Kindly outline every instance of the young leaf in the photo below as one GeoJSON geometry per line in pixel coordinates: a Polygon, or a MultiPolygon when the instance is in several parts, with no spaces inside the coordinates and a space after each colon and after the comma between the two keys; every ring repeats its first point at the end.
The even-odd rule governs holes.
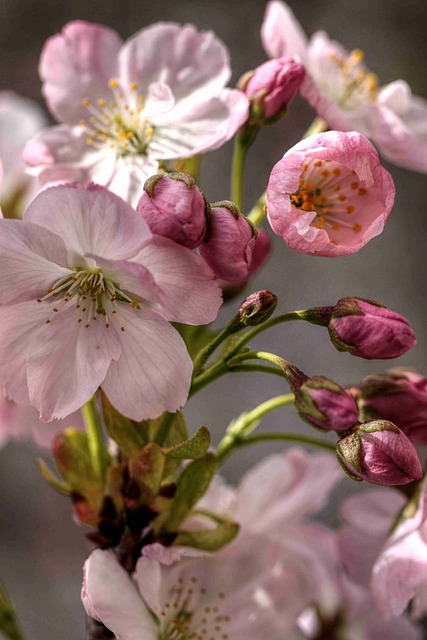
{"type": "Polygon", "coordinates": [[[216,551],[218,550],[233,540],[239,531],[239,526],[237,523],[227,522],[217,526],[217,528],[194,531],[179,531],[173,543],[175,545],[183,545],[207,551],[216,551]]]}
{"type": "Polygon", "coordinates": [[[180,459],[197,459],[203,457],[207,452],[211,442],[209,430],[205,426],[201,426],[191,438],[181,443],[163,450],[164,452],[169,458],[180,459]]]}

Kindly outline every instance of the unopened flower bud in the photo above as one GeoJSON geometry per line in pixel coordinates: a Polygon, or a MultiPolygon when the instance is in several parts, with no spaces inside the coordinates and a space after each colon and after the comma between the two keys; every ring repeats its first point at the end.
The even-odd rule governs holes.
{"type": "Polygon", "coordinates": [[[242,291],[246,286],[253,276],[255,276],[265,263],[271,251],[271,240],[269,234],[259,229],[258,235],[253,246],[252,259],[247,275],[241,282],[236,282],[232,283],[225,281],[223,282],[219,281],[219,285],[222,287],[224,300],[229,300],[240,295],[242,291]]]}
{"type": "Polygon", "coordinates": [[[333,345],[340,351],[347,351],[352,355],[368,359],[389,359],[401,356],[414,346],[416,339],[409,322],[403,317],[387,308],[380,303],[353,297],[340,299],[331,312],[328,328],[333,345]]]}
{"type": "Polygon", "coordinates": [[[382,375],[372,375],[365,378],[362,382],[359,389],[359,400],[363,413],[370,417],[379,417],[394,423],[413,441],[427,444],[427,378],[413,371],[400,368],[395,368],[382,375]]]}
{"type": "Polygon", "coordinates": [[[382,420],[376,420],[359,425],[348,435],[340,440],[337,445],[337,453],[338,459],[344,471],[355,480],[365,480],[373,484],[389,486],[406,484],[418,480],[422,477],[422,468],[416,450],[410,441],[398,427],[390,422],[382,420]]]}
{"type": "Polygon", "coordinates": [[[326,430],[347,431],[355,426],[358,422],[359,411],[355,399],[343,388],[332,380],[322,376],[315,376],[304,381],[297,391],[295,397],[295,407],[301,418],[313,426],[326,430]]]}
{"type": "Polygon", "coordinates": [[[232,202],[224,201],[212,205],[209,231],[207,239],[199,248],[199,252],[211,268],[217,277],[232,283],[238,283],[247,278],[252,260],[252,254],[257,234],[256,230],[246,217],[242,215],[232,202]]]}
{"type": "Polygon", "coordinates": [[[147,223],[153,233],[171,239],[177,243],[191,249],[197,248],[202,242],[206,232],[206,220],[209,213],[209,206],[202,193],[195,184],[194,179],[189,175],[182,173],[170,173],[168,174],[157,174],[148,179],[144,186],[144,191],[139,201],[137,209],[147,223]]]}
{"type": "Polygon", "coordinates": [[[244,300],[239,309],[239,314],[240,323],[246,326],[256,326],[266,321],[273,313],[277,305],[277,296],[268,290],[263,290],[251,294],[244,300]]]}
{"type": "Polygon", "coordinates": [[[268,61],[242,77],[238,85],[251,100],[251,112],[254,119],[260,118],[266,122],[278,120],[285,112],[305,77],[305,68],[301,63],[287,57],[283,57],[268,61]]]}

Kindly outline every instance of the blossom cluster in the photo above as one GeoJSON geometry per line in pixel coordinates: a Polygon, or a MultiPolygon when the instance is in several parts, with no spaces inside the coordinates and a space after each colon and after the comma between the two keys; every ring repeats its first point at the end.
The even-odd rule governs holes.
{"type": "MultiPolygon", "coordinates": [[[[380,155],[395,164],[427,174],[427,101],[413,95],[403,79],[381,87],[377,76],[366,67],[361,50],[349,51],[320,31],[308,39],[289,7],[279,0],[268,2],[260,36],[269,60],[240,77],[236,88],[227,86],[232,73],[227,48],[216,35],[186,24],[160,23],[142,29],[124,43],[116,32],[101,25],[75,20],[45,42],[38,67],[47,108],[59,124],[48,127],[38,107],[8,91],[0,94],[0,166],[2,215],[0,222],[0,443],[29,436],[51,452],[56,471],[39,459],[40,474],[56,490],[70,498],[75,520],[89,529],[86,535],[96,547],[85,564],[81,598],[87,615],[87,639],[216,640],[358,638],[421,639],[416,619],[427,613],[426,483],[418,449],[427,444],[427,378],[408,367],[395,367],[343,385],[321,373],[309,375],[281,355],[252,346],[252,341],[273,326],[299,320],[316,326],[337,350],[368,361],[400,358],[417,344],[408,319],[371,298],[349,295],[329,304],[275,315],[278,297],[268,289],[242,295],[271,253],[271,231],[298,254],[338,259],[356,253],[382,232],[395,203],[393,176],[382,166],[380,155]],[[232,418],[216,448],[205,425],[189,434],[183,410],[188,398],[219,378],[236,372],[278,375],[290,390],[232,418]],[[250,211],[243,210],[244,162],[256,137],[290,112],[297,92],[315,109],[317,118],[304,137],[273,164],[264,192],[250,211]],[[217,473],[222,462],[240,448],[268,440],[297,442],[326,450],[312,454],[297,446],[262,460],[233,488],[217,473]],[[212,203],[199,186],[199,157],[234,139],[230,201],[220,185],[212,203]],[[350,497],[341,506],[341,524],[333,529],[312,517],[335,498],[332,492],[345,477],[379,486],[350,497]],[[255,432],[264,416],[292,404],[307,432],[255,432]],[[225,326],[213,325],[223,304],[244,299],[225,326]],[[10,109],[20,135],[10,136],[10,109]]],[[[21,639],[12,605],[0,592],[0,631],[12,640],[21,639]]]]}

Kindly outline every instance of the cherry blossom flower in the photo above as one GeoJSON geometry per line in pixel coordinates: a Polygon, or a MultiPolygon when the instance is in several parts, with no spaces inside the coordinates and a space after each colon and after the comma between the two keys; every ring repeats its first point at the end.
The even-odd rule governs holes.
{"type": "Polygon", "coordinates": [[[415,508],[405,510],[401,519],[386,542],[373,567],[371,586],[379,609],[388,617],[401,615],[410,601],[413,600],[412,612],[415,617],[425,614],[427,610],[427,518],[426,504],[427,498],[426,483],[424,482],[423,488],[417,504],[415,508]]]}
{"type": "Polygon", "coordinates": [[[24,402],[29,398],[39,411],[43,421],[64,417],[82,406],[101,385],[113,404],[124,414],[135,419],[159,416],[164,410],[175,411],[185,402],[190,382],[192,363],[181,338],[167,321],[201,324],[214,320],[221,302],[220,291],[204,261],[191,251],[167,239],[153,236],[142,218],[122,200],[102,187],[73,185],[49,188],[32,201],[23,221],[0,220],[0,383],[13,401],[24,402]]]}
{"type": "Polygon", "coordinates": [[[371,138],[384,156],[395,164],[421,172],[427,172],[427,100],[413,95],[406,81],[399,80],[381,87],[377,75],[371,72],[364,63],[364,54],[359,48],[349,52],[338,42],[333,40],[323,31],[316,32],[309,40],[288,5],[278,0],[273,0],[268,3],[261,33],[264,48],[270,57],[294,56],[304,63],[307,73],[300,89],[302,95],[331,128],[347,131],[354,129],[371,138]]]}
{"type": "Polygon", "coordinates": [[[191,25],[159,23],[143,29],[123,44],[115,32],[104,26],[76,21],[66,25],[61,33],[50,38],[45,44],[40,61],[40,73],[43,83],[43,91],[50,109],[62,124],[45,130],[27,145],[24,158],[33,168],[32,172],[39,177],[40,186],[53,182],[66,181],[98,182],[136,206],[145,180],[157,172],[160,162],[188,157],[215,149],[232,137],[248,116],[248,100],[241,91],[224,88],[231,74],[227,48],[212,32],[199,32],[191,25]]]}
{"type": "Polygon", "coordinates": [[[39,420],[37,411],[31,404],[18,404],[8,399],[4,394],[0,394],[0,448],[10,441],[18,441],[30,439],[38,446],[44,448],[50,448],[55,437],[59,433],[70,427],[79,428],[83,428],[83,420],[80,411],[71,414],[62,420],[55,420],[49,424],[45,424],[39,420]]]}
{"type": "Polygon", "coordinates": [[[284,239],[287,245],[296,252],[329,257],[335,257],[355,253],[374,237],[381,233],[394,202],[395,189],[391,175],[380,165],[378,155],[370,142],[359,133],[331,131],[313,136],[301,141],[291,148],[273,168],[267,189],[267,204],[268,218],[273,231],[284,239]]]}
{"type": "Polygon", "coordinates": [[[33,101],[23,97],[11,91],[0,91],[0,158],[3,169],[3,182],[0,199],[6,214],[16,216],[24,209],[26,204],[34,196],[34,180],[25,173],[25,165],[22,159],[22,152],[27,141],[39,132],[47,124],[47,120],[41,108],[33,101]]]}

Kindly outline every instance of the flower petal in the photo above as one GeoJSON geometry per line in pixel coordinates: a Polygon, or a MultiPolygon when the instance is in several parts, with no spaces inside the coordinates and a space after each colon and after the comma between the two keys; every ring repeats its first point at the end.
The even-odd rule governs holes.
{"type": "Polygon", "coordinates": [[[82,118],[87,117],[87,111],[82,104],[83,99],[95,100],[109,94],[108,81],[111,77],[116,75],[117,58],[122,42],[118,35],[107,27],[82,21],[74,21],[67,24],[60,33],[48,39],[44,46],[41,56],[39,70],[40,76],[43,83],[43,93],[52,112],[58,120],[70,124],[75,124],[82,118]]]}
{"type": "Polygon", "coordinates": [[[18,220],[1,220],[0,221],[0,304],[30,300],[34,300],[45,295],[54,282],[70,272],[66,267],[66,259],[67,253],[65,245],[61,238],[57,235],[36,224],[26,224],[18,220]]]}
{"type": "Polygon", "coordinates": [[[83,255],[92,253],[112,259],[125,259],[136,255],[151,238],[151,233],[145,222],[129,205],[106,189],[97,185],[82,186],[76,184],[49,188],[42,193],[30,204],[25,215],[25,220],[39,224],[65,238],[73,261],[81,261],[83,255]]]}
{"type": "Polygon", "coordinates": [[[77,311],[72,307],[58,312],[49,324],[44,324],[39,334],[39,341],[33,341],[28,359],[27,374],[30,401],[38,408],[42,421],[49,421],[55,418],[63,418],[81,407],[95,392],[103,381],[111,361],[120,358],[120,340],[114,327],[107,329],[102,321],[92,321],[88,328],[77,322],[77,311]]]}
{"type": "Polygon", "coordinates": [[[82,601],[88,615],[100,621],[115,634],[118,640],[147,640],[157,640],[158,636],[157,626],[139,594],[134,583],[130,577],[117,561],[111,552],[98,549],[93,552],[85,563],[82,590],[82,601]]]}
{"type": "Polygon", "coordinates": [[[215,319],[222,301],[221,290],[215,281],[209,268],[200,256],[166,238],[155,236],[154,241],[146,246],[135,259],[149,271],[164,294],[164,299],[156,307],[161,316],[170,321],[196,325],[209,323],[215,319]]]}
{"type": "Polygon", "coordinates": [[[269,57],[278,58],[286,55],[291,56],[297,55],[304,61],[306,56],[307,42],[307,37],[290,7],[286,3],[276,0],[272,0],[267,6],[264,19],[261,30],[261,37],[264,48],[269,57]]]}
{"type": "Polygon", "coordinates": [[[191,379],[192,363],[183,341],[177,332],[157,314],[149,311],[133,309],[119,302],[119,309],[114,321],[121,324],[125,331],[121,333],[121,355],[119,360],[112,362],[102,386],[112,404],[123,414],[135,420],[139,420],[158,417],[165,411],[173,412],[179,409],[186,401],[191,379]]]}
{"type": "Polygon", "coordinates": [[[137,82],[142,93],[146,93],[150,84],[160,82],[168,84],[177,101],[191,94],[195,103],[216,95],[224,86],[230,76],[229,58],[227,48],[211,31],[201,33],[192,25],[181,25],[173,23],[161,22],[141,30],[126,42],[119,55],[120,76],[125,84],[137,82]]]}

